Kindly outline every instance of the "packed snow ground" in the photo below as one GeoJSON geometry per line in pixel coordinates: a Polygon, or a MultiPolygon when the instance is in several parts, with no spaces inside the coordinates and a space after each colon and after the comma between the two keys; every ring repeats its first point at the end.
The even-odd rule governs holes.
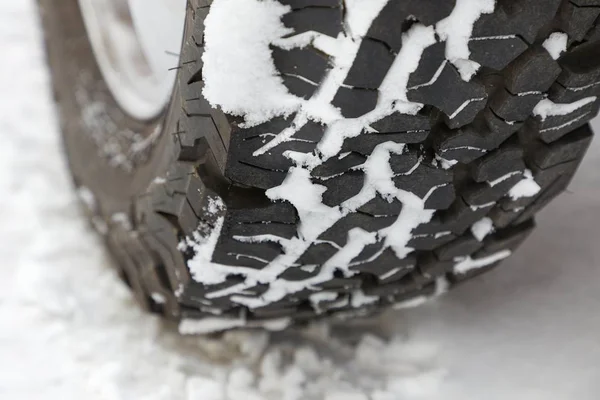
{"type": "Polygon", "coordinates": [[[269,335],[257,332],[233,333],[220,338],[183,338],[153,317],[139,312],[127,291],[111,271],[109,259],[81,216],[66,172],[50,95],[33,0],[0,1],[0,139],[0,377],[0,399],[89,400],[173,400],[354,399],[389,400],[420,399],[445,400],[596,399],[600,389],[600,312],[600,251],[597,238],[600,231],[600,146],[596,143],[571,189],[541,215],[538,229],[526,245],[499,269],[460,288],[435,303],[389,315],[381,325],[346,329],[318,326],[309,331],[269,335]],[[380,331],[390,338],[387,342],[368,332],[380,331]]]}

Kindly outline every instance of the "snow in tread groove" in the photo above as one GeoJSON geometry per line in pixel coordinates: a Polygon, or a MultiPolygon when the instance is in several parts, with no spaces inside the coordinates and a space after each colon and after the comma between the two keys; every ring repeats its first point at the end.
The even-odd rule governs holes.
{"type": "Polygon", "coordinates": [[[471,226],[471,231],[473,235],[477,240],[481,242],[488,235],[494,230],[493,221],[488,217],[484,217],[471,226]]]}
{"type": "MultiPolygon", "coordinates": [[[[422,198],[396,188],[392,180],[393,174],[388,162],[390,154],[402,154],[404,145],[390,142],[379,144],[361,167],[365,174],[365,184],[358,194],[333,208],[322,204],[322,195],[326,188],[311,181],[310,171],[331,157],[339,156],[344,140],[371,130],[371,124],[395,112],[414,114],[421,109],[422,104],[410,102],[406,97],[408,78],[417,69],[423,50],[436,43],[436,34],[446,42],[446,58],[458,68],[464,80],[469,80],[480,66],[469,59],[468,44],[474,24],[481,14],[494,12],[494,1],[459,0],[450,15],[432,27],[415,23],[402,37],[402,47],[379,88],[379,97],[375,109],[357,118],[344,118],[331,102],[344,81],[358,52],[363,37],[388,0],[346,2],[345,31],[334,38],[313,31],[294,35],[280,21],[282,15],[291,10],[274,1],[215,0],[206,21],[203,79],[205,83],[204,95],[212,105],[244,118],[246,125],[255,125],[275,117],[295,113],[292,123],[254,153],[259,156],[283,142],[292,140],[295,133],[310,120],[327,125],[325,132],[314,153],[284,152],[296,165],[288,170],[287,176],[280,186],[267,190],[266,194],[272,201],[287,201],[296,207],[300,221],[297,237],[287,239],[264,235],[257,237],[237,237],[244,242],[272,240],[282,246],[282,254],[259,270],[241,267],[225,267],[211,262],[209,244],[204,238],[196,238],[202,250],[187,263],[196,280],[206,284],[223,282],[229,273],[244,276],[244,282],[208,294],[208,299],[231,295],[233,301],[250,308],[265,306],[290,294],[331,279],[335,270],[342,270],[347,277],[354,273],[348,269],[350,262],[365,246],[382,240],[402,260],[414,249],[407,246],[413,229],[431,219],[434,211],[425,209],[426,199],[440,187],[434,187],[422,198]],[[321,234],[342,218],[374,198],[378,194],[388,199],[397,198],[403,205],[400,215],[392,225],[377,232],[366,232],[360,229],[350,230],[346,244],[324,264],[320,274],[302,281],[287,281],[276,278],[293,264],[321,234]],[[285,88],[275,69],[269,46],[278,46],[284,49],[300,48],[311,45],[330,56],[332,65],[315,94],[308,100],[292,96],[285,88]],[[266,282],[270,287],[259,297],[251,298],[237,295],[245,289],[266,282]],[[251,15],[252,23],[244,23],[251,15]]],[[[470,103],[481,99],[469,99],[455,111],[452,118],[470,103]]],[[[452,166],[452,161],[441,162],[444,168],[452,166]]],[[[188,239],[187,244],[195,248],[193,241],[188,239]]]]}
{"type": "Polygon", "coordinates": [[[554,60],[557,60],[563,52],[567,50],[568,39],[568,35],[566,33],[558,32],[552,32],[549,36],[543,43],[542,45],[548,52],[554,60]]]}

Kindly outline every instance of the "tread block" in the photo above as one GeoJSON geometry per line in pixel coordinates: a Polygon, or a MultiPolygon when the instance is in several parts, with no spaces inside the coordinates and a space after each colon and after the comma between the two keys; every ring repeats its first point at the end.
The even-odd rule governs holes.
{"type": "Polygon", "coordinates": [[[463,81],[458,72],[450,63],[445,63],[442,71],[438,78],[432,84],[407,90],[407,96],[409,100],[426,104],[431,105],[443,111],[448,118],[449,126],[455,128],[471,123],[474,119],[478,112],[482,110],[486,103],[487,95],[485,87],[474,80],[467,82],[463,81]]]}
{"type": "Polygon", "coordinates": [[[376,146],[382,143],[389,142],[409,144],[423,142],[429,134],[429,131],[409,131],[411,132],[393,133],[388,133],[384,134],[380,133],[364,133],[359,136],[351,138],[345,140],[342,148],[342,152],[356,152],[366,156],[370,155],[376,146]]]}
{"type": "Polygon", "coordinates": [[[193,209],[189,203],[185,194],[176,193],[171,196],[165,196],[158,192],[154,192],[152,205],[155,212],[168,215],[174,217],[177,222],[179,228],[183,231],[185,235],[191,235],[198,225],[198,219],[193,209]]]}
{"type": "Polygon", "coordinates": [[[573,175],[568,175],[558,179],[551,184],[544,188],[542,193],[536,197],[532,203],[513,221],[516,225],[530,219],[539,211],[547,205],[552,200],[566,189],[573,175]]]}
{"type": "Polygon", "coordinates": [[[431,210],[444,210],[449,208],[452,204],[456,196],[454,187],[451,183],[447,183],[442,186],[436,187],[431,193],[425,202],[425,208],[431,210]]]}
{"type": "Polygon", "coordinates": [[[319,237],[319,240],[325,240],[330,241],[342,246],[346,243],[348,232],[354,228],[360,228],[368,232],[375,232],[387,227],[388,227],[396,221],[396,217],[375,217],[360,213],[350,213],[339,220],[319,237]]]}
{"type": "Polygon", "coordinates": [[[581,88],[567,88],[557,82],[551,87],[548,94],[548,98],[555,103],[571,103],[584,98],[594,96],[600,97],[600,81],[598,82],[594,82],[581,88]]]}
{"type": "Polygon", "coordinates": [[[298,260],[301,265],[319,265],[323,263],[337,253],[338,249],[330,244],[328,243],[318,242],[312,244],[298,260]]]}
{"type": "MultiPolygon", "coordinates": [[[[316,276],[320,273],[321,266],[317,264],[309,264],[311,265],[294,266],[289,268],[277,277],[280,279],[283,279],[287,281],[301,281],[312,278],[316,276]]],[[[323,262],[320,259],[319,262],[323,262]]]]}
{"type": "Polygon", "coordinates": [[[224,233],[231,236],[237,236],[248,237],[258,235],[275,235],[282,238],[289,239],[296,236],[297,232],[297,228],[295,224],[285,224],[268,222],[270,223],[239,223],[229,224],[225,228],[224,233]]]}
{"type": "Polygon", "coordinates": [[[394,60],[395,56],[390,51],[386,45],[378,41],[367,38],[362,40],[358,53],[346,78],[344,84],[354,87],[363,88],[378,89],[394,60]]]}
{"type": "Polygon", "coordinates": [[[354,88],[340,87],[332,102],[333,106],[340,108],[343,116],[347,118],[357,118],[373,110],[376,106],[378,95],[378,91],[374,90],[354,88]]]}
{"type": "Polygon", "coordinates": [[[600,47],[595,43],[588,43],[578,47],[566,54],[559,60],[563,71],[558,78],[557,81],[565,87],[583,87],[596,82],[600,82],[600,47]]]}
{"type": "Polygon", "coordinates": [[[434,251],[434,252],[439,259],[443,261],[448,261],[458,257],[468,256],[474,253],[483,247],[483,243],[479,242],[473,235],[469,233],[458,238],[446,244],[434,251]]]}
{"type": "Polygon", "coordinates": [[[394,296],[400,294],[404,294],[413,293],[423,287],[423,284],[421,284],[410,274],[408,274],[399,280],[389,283],[383,284],[376,286],[371,286],[363,288],[364,293],[368,296],[376,296],[383,297],[394,296]]]}
{"type": "Polygon", "coordinates": [[[363,164],[367,158],[357,152],[351,152],[343,157],[334,157],[329,159],[314,169],[310,172],[313,176],[325,178],[344,173],[363,164]]]}
{"type": "Polygon", "coordinates": [[[314,94],[317,88],[316,86],[296,76],[284,75],[282,78],[284,84],[290,93],[296,96],[303,98],[307,100],[314,94]]]}
{"type": "Polygon", "coordinates": [[[523,121],[529,117],[535,107],[544,96],[541,92],[531,93],[523,93],[514,95],[505,90],[503,90],[496,93],[491,100],[489,106],[497,116],[506,121],[514,121],[518,122],[523,121]]]}
{"type": "Polygon", "coordinates": [[[561,69],[559,65],[542,46],[537,46],[529,49],[516,59],[505,71],[505,82],[506,88],[510,93],[515,94],[529,92],[543,92],[549,89],[550,87],[561,73],[561,69]]]}
{"type": "Polygon", "coordinates": [[[469,163],[485,154],[487,146],[484,139],[472,126],[468,126],[453,130],[441,125],[437,125],[433,130],[433,146],[436,153],[448,160],[456,160],[462,163],[469,163]]]}
{"type": "Polygon", "coordinates": [[[486,67],[498,70],[502,70],[511,62],[527,49],[528,45],[520,37],[516,36],[502,36],[478,38],[474,37],[469,42],[469,47],[471,54],[470,59],[486,67]]]}
{"type": "Polygon", "coordinates": [[[322,198],[323,204],[333,207],[340,205],[344,201],[356,195],[361,191],[364,181],[364,174],[360,172],[349,171],[340,175],[324,180],[319,183],[328,189],[323,193],[322,198]]]}
{"type": "Polygon", "coordinates": [[[283,75],[289,74],[298,75],[311,81],[316,83],[320,82],[328,66],[328,58],[321,53],[310,47],[286,50],[276,47],[272,47],[271,50],[274,63],[277,70],[283,75]]]}
{"type": "Polygon", "coordinates": [[[268,170],[238,162],[233,157],[229,157],[225,176],[233,182],[248,186],[266,190],[280,185],[286,177],[286,173],[282,171],[278,171],[268,170]]]}
{"type": "Polygon", "coordinates": [[[287,141],[280,144],[265,153],[256,156],[252,153],[270,141],[268,138],[260,137],[256,137],[244,141],[231,144],[230,148],[237,147],[234,151],[239,161],[256,167],[278,171],[286,171],[291,167],[295,165],[291,159],[285,156],[285,152],[290,151],[304,153],[311,153],[314,149],[316,145],[315,143],[303,141],[287,141]]]}
{"type": "Polygon", "coordinates": [[[529,131],[528,135],[532,135],[538,132],[540,139],[547,143],[550,143],[559,139],[574,130],[584,125],[597,114],[600,101],[595,101],[580,108],[569,114],[560,116],[548,116],[544,121],[538,116],[529,120],[525,129],[529,131]]]}
{"type": "Polygon", "coordinates": [[[414,235],[408,243],[407,246],[413,248],[417,250],[432,250],[437,248],[455,239],[457,237],[450,233],[443,234],[443,231],[435,234],[429,235],[422,235],[416,236],[414,235]]]}
{"type": "Polygon", "coordinates": [[[396,174],[404,174],[409,172],[419,161],[419,155],[417,151],[411,150],[413,151],[406,151],[402,154],[391,154],[389,160],[389,164],[392,170],[396,174]]]}
{"type": "Polygon", "coordinates": [[[539,167],[544,169],[582,157],[591,142],[593,134],[588,124],[586,124],[558,140],[550,144],[539,141],[536,142],[531,153],[532,161],[539,167]]]}
{"type": "Polygon", "coordinates": [[[571,176],[575,173],[578,165],[578,160],[574,160],[574,161],[562,163],[554,166],[543,169],[532,167],[532,170],[535,181],[543,188],[549,185],[553,182],[560,178],[571,176]]]}
{"type": "Polygon", "coordinates": [[[499,205],[497,205],[490,211],[488,215],[490,219],[492,219],[493,223],[496,228],[504,228],[508,226],[516,220],[523,211],[518,209],[514,210],[506,210],[499,205]]]}
{"type": "Polygon", "coordinates": [[[492,209],[493,205],[485,205],[473,206],[466,203],[462,198],[458,197],[449,209],[441,212],[440,216],[442,224],[446,227],[444,230],[449,230],[458,235],[461,235],[472,225],[488,214],[488,212],[492,209]]]}
{"type": "Polygon", "coordinates": [[[282,21],[285,26],[295,29],[293,34],[298,34],[309,31],[315,31],[335,38],[341,30],[343,19],[342,11],[340,8],[320,7],[306,7],[291,12],[282,16],[282,21]]]}
{"type": "Polygon", "coordinates": [[[423,52],[418,66],[416,70],[410,74],[407,86],[409,90],[418,86],[421,86],[429,84],[435,81],[435,74],[448,63],[445,57],[445,43],[441,43],[436,43],[426,48],[423,52]]]}
{"type": "Polygon", "coordinates": [[[482,129],[485,133],[485,138],[486,148],[490,149],[498,147],[502,143],[516,132],[523,126],[523,122],[512,121],[508,122],[496,115],[491,108],[487,108],[483,113],[482,117],[489,132],[486,132],[482,129]]]}
{"type": "Polygon", "coordinates": [[[522,160],[523,154],[523,150],[515,144],[509,144],[491,152],[485,156],[474,161],[470,166],[471,177],[477,182],[493,181],[511,172],[521,171],[525,169],[525,165],[522,160]]]}
{"type": "Polygon", "coordinates": [[[438,259],[433,253],[429,253],[420,257],[418,261],[417,269],[416,273],[420,276],[420,280],[424,282],[430,282],[438,277],[444,276],[446,273],[451,271],[454,265],[454,261],[443,261],[438,259]]]}
{"type": "Polygon", "coordinates": [[[413,270],[416,263],[414,256],[409,256],[404,259],[400,260],[389,247],[381,252],[381,244],[368,245],[358,257],[351,261],[355,264],[350,267],[350,270],[375,276],[380,280],[390,281],[392,274],[397,280],[413,270]]]}
{"type": "Polygon", "coordinates": [[[348,293],[360,288],[362,285],[362,280],[359,278],[354,278],[334,278],[326,282],[320,283],[313,286],[319,290],[328,291],[332,290],[339,293],[348,293]]]}
{"type": "Polygon", "coordinates": [[[513,1],[499,2],[492,14],[484,14],[476,21],[473,31],[473,36],[478,37],[516,35],[522,38],[528,43],[533,43],[540,29],[550,23],[556,14],[562,0],[521,0],[513,1]]]}
{"type": "Polygon", "coordinates": [[[406,29],[402,22],[409,21],[411,16],[418,21],[426,25],[431,25],[439,21],[449,15],[452,11],[455,4],[454,0],[440,2],[436,0],[407,0],[403,1],[391,1],[387,3],[373,23],[368,32],[367,36],[380,40],[386,43],[393,51],[398,52],[402,46],[401,38],[406,29]]]}
{"type": "Polygon", "coordinates": [[[408,134],[412,132],[416,132],[429,131],[431,128],[430,116],[421,114],[411,115],[398,113],[394,113],[379,120],[371,125],[371,127],[381,134],[404,133],[408,134]]]}
{"type": "Polygon", "coordinates": [[[229,208],[227,211],[227,218],[238,223],[276,222],[286,224],[294,224],[297,222],[297,218],[294,206],[287,202],[279,202],[272,202],[261,208],[251,208],[233,209],[229,208]]]}
{"type": "MultiPolygon", "coordinates": [[[[453,175],[451,171],[437,168],[422,164],[414,171],[408,175],[398,175],[393,178],[395,186],[399,189],[413,193],[423,199],[429,193],[431,189],[437,186],[442,187],[448,186],[452,187],[453,175]]],[[[439,198],[436,190],[430,195],[426,204],[430,202],[434,205],[439,203],[444,204],[449,201],[452,202],[454,196],[453,187],[451,193],[444,191],[443,197],[449,196],[449,198],[439,198]]]]}
{"type": "Polygon", "coordinates": [[[492,186],[489,182],[477,183],[470,183],[461,191],[462,197],[467,204],[474,205],[486,204],[497,201],[501,198],[516,184],[522,179],[522,173],[518,173],[507,178],[497,183],[492,186]]]}
{"type": "Polygon", "coordinates": [[[280,255],[282,251],[279,245],[271,242],[251,243],[244,243],[222,235],[217,243],[213,256],[213,262],[236,266],[245,266],[260,269],[264,267],[266,263],[271,261],[276,257],[280,255]]]}
{"type": "Polygon", "coordinates": [[[569,42],[578,42],[582,40],[593,26],[596,19],[600,13],[600,5],[595,5],[599,7],[595,7],[591,4],[582,5],[572,1],[563,3],[560,11],[561,15],[561,27],[564,32],[568,34],[569,38],[569,42]]]}
{"type": "Polygon", "coordinates": [[[484,257],[498,252],[507,249],[515,251],[531,233],[535,227],[535,222],[531,219],[520,224],[500,230],[485,238],[482,249],[476,253],[475,258],[484,257]]]}
{"type": "Polygon", "coordinates": [[[390,216],[399,215],[401,211],[402,207],[402,203],[397,199],[393,199],[390,201],[381,197],[382,196],[377,195],[376,197],[365,204],[358,209],[359,211],[376,217],[379,216],[390,216]]]}
{"type": "MultiPolygon", "coordinates": [[[[299,129],[294,136],[294,138],[308,141],[312,142],[317,143],[322,139],[325,129],[325,127],[319,123],[311,121],[309,121],[299,129]]],[[[278,133],[282,130],[277,130],[278,133]]]]}

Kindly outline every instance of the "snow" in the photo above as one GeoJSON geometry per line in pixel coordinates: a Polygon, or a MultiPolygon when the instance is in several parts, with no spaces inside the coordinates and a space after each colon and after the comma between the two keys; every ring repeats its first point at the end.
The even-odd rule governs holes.
{"type": "Polygon", "coordinates": [[[516,200],[525,197],[530,197],[534,196],[540,192],[541,188],[537,182],[535,182],[534,178],[530,170],[526,169],[523,174],[523,179],[510,189],[508,195],[512,200],[516,200]]]}
{"type": "Polygon", "coordinates": [[[205,79],[203,94],[213,106],[219,106],[226,112],[244,117],[248,125],[255,125],[280,115],[289,115],[298,107],[299,99],[288,92],[277,72],[271,57],[270,45],[274,38],[280,38],[290,33],[290,29],[284,27],[279,18],[290,9],[273,0],[262,1],[254,0],[218,0],[213,2],[210,13],[205,21],[206,28],[205,33],[206,50],[203,55],[203,75],[211,79],[205,79]],[[229,43],[240,43],[235,48],[229,43]],[[270,92],[269,96],[258,95],[270,92]]]}
{"type": "Polygon", "coordinates": [[[549,36],[543,43],[542,45],[548,52],[554,60],[558,59],[562,53],[566,51],[568,42],[568,36],[566,33],[558,32],[552,32],[549,36]]]}
{"type": "Polygon", "coordinates": [[[493,221],[489,217],[485,217],[474,223],[471,227],[471,231],[473,235],[477,240],[481,242],[488,235],[494,230],[493,221]]]}
{"type": "Polygon", "coordinates": [[[0,64],[0,134],[4,140],[0,155],[0,259],[0,398],[14,400],[288,400],[322,400],[328,396],[365,397],[371,400],[562,399],[597,400],[600,351],[597,336],[600,325],[600,250],[597,245],[600,222],[599,186],[600,146],[596,141],[570,189],[574,194],[562,196],[537,218],[539,227],[530,240],[499,268],[456,289],[444,297],[417,308],[407,308],[425,299],[410,300],[403,309],[372,323],[340,327],[319,325],[303,331],[273,332],[242,331],[217,337],[183,337],[153,316],[140,312],[126,287],[116,278],[100,240],[88,227],[66,171],[41,47],[42,43],[33,0],[0,2],[0,44],[7,62],[0,64]],[[389,340],[375,335],[383,330],[389,340]]]}
{"type": "Polygon", "coordinates": [[[576,101],[571,103],[555,103],[548,99],[544,99],[539,102],[534,109],[533,114],[541,117],[542,121],[546,120],[550,116],[562,116],[567,115],[597,100],[597,96],[591,96],[576,101]]]}
{"type": "Polygon", "coordinates": [[[463,80],[469,81],[479,68],[479,64],[473,61],[469,60],[470,52],[468,45],[473,30],[474,24],[482,14],[488,14],[494,12],[495,0],[457,0],[455,7],[450,15],[435,25],[436,32],[442,39],[446,41],[446,58],[456,66],[460,73],[463,80]]]}

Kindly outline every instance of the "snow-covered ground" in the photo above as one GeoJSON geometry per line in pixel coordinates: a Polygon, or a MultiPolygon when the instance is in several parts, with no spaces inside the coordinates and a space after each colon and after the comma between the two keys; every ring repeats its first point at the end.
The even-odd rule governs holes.
{"type": "Polygon", "coordinates": [[[538,229],[525,246],[497,270],[467,284],[432,304],[388,315],[382,330],[390,337],[386,342],[356,326],[351,334],[319,325],[308,331],[277,334],[239,332],[212,339],[179,336],[172,327],[161,324],[156,318],[139,312],[128,293],[110,269],[110,261],[79,212],[63,161],[33,0],[0,0],[0,225],[0,399],[89,400],[103,399],[144,400],[258,400],[267,399],[388,400],[421,399],[595,400],[600,392],[600,249],[598,238],[600,231],[600,144],[596,143],[568,192],[541,214],[538,229]]]}

